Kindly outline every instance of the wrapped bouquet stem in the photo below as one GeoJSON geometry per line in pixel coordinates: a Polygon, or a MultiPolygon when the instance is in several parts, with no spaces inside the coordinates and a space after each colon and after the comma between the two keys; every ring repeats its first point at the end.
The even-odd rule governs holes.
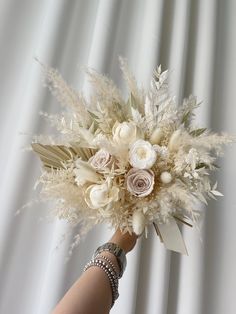
{"type": "Polygon", "coordinates": [[[111,80],[91,69],[86,71],[93,88],[89,101],[79,92],[70,87],[56,70],[43,65],[46,83],[61,104],[68,108],[56,115],[42,113],[58,131],[59,135],[52,140],[51,136],[39,142],[36,137],[31,146],[42,162],[43,170],[37,182],[41,187],[41,197],[55,200],[54,214],[61,219],[66,219],[73,227],[80,224],[83,232],[100,223],[104,222],[125,232],[134,232],[138,235],[148,234],[149,228],[155,228],[157,234],[167,249],[187,254],[187,250],[179,228],[179,223],[191,227],[196,227],[199,217],[199,202],[207,203],[207,199],[222,195],[217,189],[217,185],[211,183],[209,174],[217,168],[216,158],[222,151],[222,145],[230,143],[235,139],[229,135],[213,133],[204,128],[194,126],[194,111],[198,106],[196,98],[191,96],[178,106],[168,88],[168,71],[162,72],[160,67],[155,70],[148,91],[139,88],[135,79],[128,69],[126,61],[120,57],[120,66],[129,91],[129,99],[123,99],[121,93],[111,80]]]}

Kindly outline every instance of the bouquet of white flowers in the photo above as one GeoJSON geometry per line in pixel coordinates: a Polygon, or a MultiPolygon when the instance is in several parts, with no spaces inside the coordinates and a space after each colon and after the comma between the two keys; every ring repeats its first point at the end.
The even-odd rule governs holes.
{"type": "Polygon", "coordinates": [[[95,91],[88,100],[80,93],[69,87],[55,69],[43,66],[47,85],[60,103],[69,109],[57,115],[43,114],[62,135],[56,138],[48,137],[43,139],[35,138],[31,146],[39,156],[43,164],[43,172],[37,182],[41,184],[41,194],[44,198],[56,200],[54,214],[61,219],[66,219],[73,226],[80,224],[82,234],[96,224],[104,222],[125,232],[134,232],[138,235],[147,234],[149,225],[153,226],[166,248],[186,254],[187,251],[177,223],[182,223],[191,227],[197,224],[200,212],[197,208],[197,201],[207,203],[207,198],[223,195],[216,190],[216,184],[211,185],[209,173],[218,167],[215,163],[216,157],[221,151],[222,145],[233,141],[233,137],[224,134],[220,135],[210,132],[204,128],[198,128],[193,125],[194,109],[198,107],[195,97],[191,96],[178,106],[168,90],[167,71],[161,73],[161,66],[154,73],[149,89],[145,91],[139,88],[124,59],[120,58],[120,66],[129,90],[129,96],[127,102],[122,98],[121,93],[110,79],[90,69],[86,71],[95,91]]]}

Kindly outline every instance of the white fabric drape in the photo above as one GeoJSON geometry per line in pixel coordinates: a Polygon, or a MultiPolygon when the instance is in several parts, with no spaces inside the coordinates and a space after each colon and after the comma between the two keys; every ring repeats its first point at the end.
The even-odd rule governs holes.
{"type": "MultiPolygon", "coordinates": [[[[48,91],[42,87],[40,66],[33,60],[36,56],[43,62],[57,68],[70,84],[89,93],[89,87],[81,70],[83,66],[90,66],[110,76],[124,90],[118,65],[118,56],[122,55],[128,59],[131,68],[140,84],[147,86],[153,70],[160,63],[171,71],[171,89],[179,101],[192,92],[203,102],[197,117],[200,126],[206,125],[215,131],[225,131],[236,134],[235,78],[236,68],[236,18],[236,1],[231,0],[49,0],[0,0],[0,137],[1,175],[0,198],[1,202],[0,229],[0,314],[48,314],[77,278],[96,247],[108,240],[112,232],[105,226],[97,226],[79,246],[68,263],[64,263],[74,234],[69,234],[56,251],[55,248],[69,229],[66,223],[57,221],[49,223],[45,220],[48,204],[35,204],[15,217],[15,211],[38,194],[33,191],[34,182],[41,171],[37,157],[20,149],[30,142],[30,136],[21,136],[20,132],[36,134],[52,132],[38,115],[40,110],[55,112],[61,110],[48,91]]],[[[198,232],[184,228],[183,232],[189,251],[189,256],[182,256],[165,250],[156,235],[152,231],[149,238],[140,240],[134,251],[128,255],[128,266],[120,285],[120,296],[111,313],[144,314],[234,314],[236,310],[236,248],[235,244],[236,234],[236,197],[234,180],[236,176],[235,158],[236,147],[227,148],[226,157],[220,161],[221,169],[216,175],[220,189],[225,195],[223,199],[209,203],[201,231],[202,243],[198,232]]]]}

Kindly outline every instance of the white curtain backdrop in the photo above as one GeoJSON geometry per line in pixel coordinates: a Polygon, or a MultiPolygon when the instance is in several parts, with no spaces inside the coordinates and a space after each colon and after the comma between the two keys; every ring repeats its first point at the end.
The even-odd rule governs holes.
{"type": "MultiPolygon", "coordinates": [[[[118,65],[118,55],[127,57],[130,66],[140,84],[147,86],[153,70],[157,65],[162,64],[163,69],[169,68],[171,73],[171,89],[180,101],[191,93],[204,103],[198,111],[197,119],[200,126],[207,126],[218,132],[225,131],[236,134],[236,83],[235,79],[236,67],[236,0],[13,0],[0,0],[0,153],[1,167],[0,206],[0,314],[48,314],[59,300],[78,277],[97,246],[107,241],[113,232],[105,226],[97,226],[77,248],[68,263],[64,263],[74,234],[69,234],[59,248],[55,249],[62,239],[63,234],[69,232],[68,224],[60,221],[47,222],[48,204],[35,204],[15,217],[15,211],[38,194],[33,189],[34,182],[40,173],[40,162],[32,153],[22,152],[21,148],[30,143],[30,136],[19,135],[21,131],[30,134],[48,133],[52,132],[39,116],[39,110],[55,112],[61,109],[41,82],[41,69],[33,57],[38,57],[42,62],[58,69],[70,84],[89,93],[82,67],[89,66],[109,75],[125,92],[118,65]]],[[[221,169],[214,178],[219,181],[219,188],[225,196],[221,200],[209,202],[200,234],[187,228],[182,228],[189,251],[189,256],[182,256],[165,250],[153,231],[148,239],[141,239],[133,252],[128,255],[128,266],[120,285],[120,296],[111,312],[115,314],[236,314],[236,308],[236,198],[235,187],[236,169],[235,164],[236,146],[227,149],[225,158],[220,161],[221,169]]]]}

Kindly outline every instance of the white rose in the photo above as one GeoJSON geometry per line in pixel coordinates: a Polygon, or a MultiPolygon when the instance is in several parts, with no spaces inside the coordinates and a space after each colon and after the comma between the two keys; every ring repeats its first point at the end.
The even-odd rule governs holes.
{"type": "Polygon", "coordinates": [[[121,123],[116,123],[113,127],[112,131],[113,135],[113,139],[115,143],[125,145],[127,145],[131,143],[136,140],[137,136],[137,128],[135,124],[131,122],[123,122],[121,123]]]}
{"type": "Polygon", "coordinates": [[[103,207],[114,201],[118,201],[119,197],[119,188],[114,186],[110,187],[107,182],[99,185],[97,184],[90,185],[85,191],[85,200],[88,206],[91,208],[95,209],[103,207]]]}
{"type": "Polygon", "coordinates": [[[126,180],[127,190],[133,195],[139,197],[143,197],[148,195],[152,192],[154,185],[154,174],[152,170],[147,170],[131,168],[127,174],[126,180]]]}
{"type": "Polygon", "coordinates": [[[89,161],[92,166],[96,169],[98,170],[103,169],[107,167],[111,166],[112,161],[112,157],[106,150],[102,149],[100,149],[100,150],[96,152],[94,156],[91,157],[89,161]]]}
{"type": "Polygon", "coordinates": [[[149,142],[142,140],[138,140],[132,144],[130,148],[129,155],[129,161],[132,166],[139,169],[148,169],[152,167],[156,161],[157,155],[157,154],[154,148],[149,142]]]}

